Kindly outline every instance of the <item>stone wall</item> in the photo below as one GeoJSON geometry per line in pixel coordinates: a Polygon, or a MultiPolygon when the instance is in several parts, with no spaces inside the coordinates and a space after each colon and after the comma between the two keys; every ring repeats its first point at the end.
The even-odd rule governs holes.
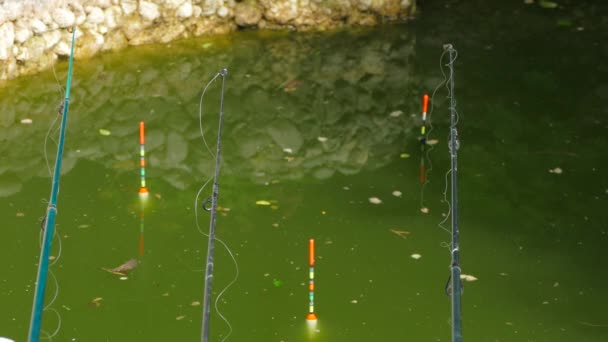
{"type": "Polygon", "coordinates": [[[188,0],[0,0],[0,81],[48,69],[57,59],[66,58],[70,52],[70,31],[73,26],[77,28],[76,58],[89,58],[103,51],[118,50],[130,45],[164,43],[178,39],[209,34],[222,34],[241,28],[267,28],[272,29],[285,28],[297,30],[323,30],[349,25],[375,25],[384,20],[405,19],[414,13],[416,0],[188,0]]]}

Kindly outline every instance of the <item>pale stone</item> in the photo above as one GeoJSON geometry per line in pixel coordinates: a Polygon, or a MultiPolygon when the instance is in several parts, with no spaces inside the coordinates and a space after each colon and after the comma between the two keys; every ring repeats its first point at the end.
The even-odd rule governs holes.
{"type": "Polygon", "coordinates": [[[156,19],[160,16],[159,10],[157,5],[153,3],[145,1],[141,1],[140,4],[139,8],[139,12],[140,16],[146,20],[150,21],[154,21],[156,19]]]}
{"type": "Polygon", "coordinates": [[[107,27],[103,25],[99,25],[97,31],[102,34],[102,35],[107,33],[108,32],[108,28],[107,27]]]}
{"type": "Polygon", "coordinates": [[[105,20],[105,24],[108,28],[109,29],[113,29],[117,27],[122,15],[120,8],[115,6],[114,6],[107,8],[104,12],[105,20]]]}
{"type": "Polygon", "coordinates": [[[15,27],[15,38],[14,38],[17,43],[22,43],[24,42],[32,36],[32,32],[26,27],[20,25],[15,27]]]}
{"type": "Polygon", "coordinates": [[[57,30],[53,30],[55,31],[49,31],[43,34],[42,37],[44,39],[45,43],[45,50],[49,49],[59,42],[61,38],[61,33],[57,30]]]}
{"type": "Polygon", "coordinates": [[[104,22],[105,18],[104,12],[101,8],[97,7],[91,7],[90,10],[86,19],[87,22],[94,24],[100,24],[104,22]]]}
{"type": "Polygon", "coordinates": [[[0,7],[0,24],[4,23],[7,19],[6,18],[6,13],[3,7],[1,5],[0,7]]]}
{"type": "Polygon", "coordinates": [[[89,58],[95,55],[101,49],[104,44],[104,39],[102,35],[94,31],[88,31],[86,35],[84,35],[79,39],[77,48],[75,52],[75,57],[82,58],[89,58]]]}
{"type": "Polygon", "coordinates": [[[123,0],[120,2],[120,6],[122,10],[122,11],[125,15],[129,15],[137,10],[137,1],[135,0],[123,0]]]}
{"type": "Polygon", "coordinates": [[[224,18],[229,14],[229,9],[224,6],[223,6],[218,9],[217,13],[219,17],[224,18]]]}
{"type": "Polygon", "coordinates": [[[15,37],[14,32],[14,27],[11,22],[7,22],[0,26],[0,60],[6,60],[9,56],[13,46],[15,37]]]}
{"type": "Polygon", "coordinates": [[[32,19],[30,23],[30,26],[33,32],[37,34],[39,34],[43,33],[47,31],[47,26],[45,23],[38,19],[32,19]]]}
{"type": "Polygon", "coordinates": [[[102,9],[104,9],[109,7],[112,5],[112,1],[110,0],[90,0],[88,1],[92,4],[91,5],[99,7],[102,9]]]}
{"type": "Polygon", "coordinates": [[[14,21],[18,19],[22,16],[23,12],[23,2],[19,1],[10,1],[12,2],[8,2],[4,3],[4,13],[6,20],[10,21],[14,21]]]}
{"type": "Polygon", "coordinates": [[[193,7],[191,1],[186,1],[188,2],[185,2],[177,9],[176,14],[177,17],[186,18],[190,18],[193,14],[193,7]]]}
{"type": "Polygon", "coordinates": [[[236,4],[235,9],[235,21],[237,25],[242,26],[248,26],[255,25],[259,22],[262,17],[262,12],[260,8],[256,5],[248,2],[244,2],[236,4]]]}
{"type": "Polygon", "coordinates": [[[50,25],[54,22],[52,18],[51,13],[47,11],[43,11],[39,16],[40,21],[44,23],[46,25],[50,25]]]}
{"type": "Polygon", "coordinates": [[[359,9],[364,10],[368,10],[372,3],[372,0],[358,0],[357,3],[359,9]]]}
{"type": "Polygon", "coordinates": [[[200,16],[202,12],[202,8],[199,6],[193,6],[193,15],[194,17],[198,17],[200,16]]]}
{"type": "MultiPolygon", "coordinates": [[[[186,0],[164,0],[164,6],[167,8],[171,9],[175,9],[181,6],[185,1],[186,0]]],[[[190,2],[189,0],[188,2],[190,2]]]]}
{"type": "Polygon", "coordinates": [[[70,44],[69,44],[64,41],[60,41],[55,47],[54,50],[55,54],[56,54],[59,56],[69,56],[71,51],[71,49],[70,44]]]}
{"type": "Polygon", "coordinates": [[[34,36],[27,41],[25,43],[21,49],[20,52],[21,55],[26,55],[28,60],[37,60],[43,55],[45,50],[46,42],[42,37],[38,36],[34,36]]]}
{"type": "Polygon", "coordinates": [[[106,37],[105,42],[102,48],[102,51],[115,50],[120,50],[128,46],[128,41],[124,34],[120,30],[116,30],[108,33],[106,37]]]}
{"type": "Polygon", "coordinates": [[[73,12],[67,9],[61,8],[56,8],[52,13],[52,17],[55,22],[60,28],[64,28],[71,27],[74,25],[75,21],[75,16],[73,12]]]}

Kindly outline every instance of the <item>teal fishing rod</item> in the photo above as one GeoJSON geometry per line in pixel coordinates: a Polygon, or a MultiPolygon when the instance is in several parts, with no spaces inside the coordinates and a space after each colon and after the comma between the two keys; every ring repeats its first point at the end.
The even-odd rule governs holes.
{"type": "Polygon", "coordinates": [[[206,263],[205,284],[204,293],[203,312],[202,331],[201,342],[209,342],[210,309],[211,305],[212,279],[213,279],[214,259],[215,231],[216,225],[217,204],[219,196],[219,176],[221,156],[221,141],[223,121],[224,92],[225,86],[225,82],[228,71],[224,67],[219,73],[222,78],[222,84],[220,100],[219,122],[215,161],[215,169],[211,200],[210,217],[210,226],[208,236],[208,246],[206,263]]]}
{"type": "Polygon", "coordinates": [[[61,168],[66,126],[68,117],[69,100],[73,65],[75,34],[77,28],[73,28],[72,34],[71,51],[69,62],[66,90],[63,106],[60,134],[54,171],[50,199],[45,216],[42,247],[38,267],[33,305],[28,337],[28,342],[38,342],[40,338],[42,316],[44,309],[44,298],[48,272],[50,251],[55,229],[55,219],[57,212],[57,200],[59,189],[60,174],[61,168]]]}
{"type": "Polygon", "coordinates": [[[459,148],[459,143],[457,129],[457,119],[456,102],[454,92],[454,68],[453,64],[457,57],[457,52],[451,44],[447,44],[443,47],[449,54],[449,79],[450,101],[450,132],[449,149],[451,160],[451,226],[452,230],[451,257],[451,281],[450,281],[452,305],[451,309],[452,321],[452,342],[462,342],[461,296],[462,288],[460,276],[461,270],[459,263],[459,240],[458,217],[457,178],[457,152],[459,148]]]}

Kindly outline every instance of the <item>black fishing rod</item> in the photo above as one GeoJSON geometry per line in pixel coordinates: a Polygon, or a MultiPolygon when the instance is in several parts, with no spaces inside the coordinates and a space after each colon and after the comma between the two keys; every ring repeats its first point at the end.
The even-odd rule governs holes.
{"type": "Polygon", "coordinates": [[[222,78],[222,84],[220,102],[219,123],[217,140],[214,181],[213,183],[211,201],[211,208],[207,210],[211,211],[210,222],[210,226],[208,236],[208,246],[206,264],[204,296],[202,330],[201,342],[209,342],[209,330],[211,298],[212,285],[214,262],[214,255],[215,235],[216,221],[217,205],[219,194],[219,178],[220,164],[221,140],[223,121],[223,109],[225,82],[227,74],[227,69],[223,68],[219,73],[222,78]]]}
{"type": "Polygon", "coordinates": [[[461,272],[459,261],[459,248],[458,209],[457,186],[457,152],[459,148],[459,143],[457,131],[457,117],[456,104],[454,92],[454,71],[453,64],[457,56],[457,52],[451,44],[446,44],[443,49],[449,53],[449,79],[450,101],[450,131],[449,150],[451,158],[451,223],[452,233],[451,256],[451,280],[450,284],[451,290],[452,308],[451,312],[452,316],[452,342],[462,342],[462,337],[461,297],[462,288],[460,276],[461,272]]]}

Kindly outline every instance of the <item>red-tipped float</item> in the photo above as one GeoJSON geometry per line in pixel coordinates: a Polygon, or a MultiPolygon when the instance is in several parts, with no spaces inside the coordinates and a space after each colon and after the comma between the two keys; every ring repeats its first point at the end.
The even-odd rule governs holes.
{"type": "Polygon", "coordinates": [[[315,287],[314,280],[314,264],[315,260],[314,255],[314,239],[310,239],[309,242],[309,287],[308,285],[309,291],[309,312],[305,318],[309,321],[316,321],[317,317],[314,311],[314,291],[315,287]]]}
{"type": "Polygon", "coordinates": [[[140,151],[140,183],[139,194],[142,196],[148,195],[149,192],[146,186],[145,173],[146,175],[145,168],[145,132],[144,123],[142,120],[139,124],[140,131],[139,129],[140,151]]]}

